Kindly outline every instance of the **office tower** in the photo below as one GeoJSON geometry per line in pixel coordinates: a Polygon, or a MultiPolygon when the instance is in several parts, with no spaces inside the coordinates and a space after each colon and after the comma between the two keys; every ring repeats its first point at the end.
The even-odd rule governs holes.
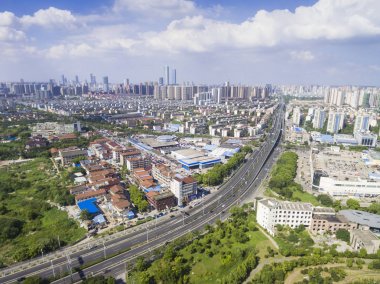
{"type": "Polygon", "coordinates": [[[78,84],[79,84],[79,78],[77,74],[75,77],[75,83],[78,84]]]}
{"type": "Polygon", "coordinates": [[[297,107],[293,109],[293,124],[299,126],[301,121],[301,112],[300,108],[297,107]]]}
{"type": "Polygon", "coordinates": [[[316,109],[313,121],[313,128],[318,129],[324,128],[323,127],[325,122],[326,116],[326,111],[322,109],[316,109]]]}
{"type": "Polygon", "coordinates": [[[125,79],[124,79],[123,83],[124,87],[130,86],[129,85],[129,79],[127,78],[125,79]]]}
{"type": "Polygon", "coordinates": [[[159,77],[158,83],[161,87],[164,83],[164,78],[163,77],[159,77]]]}
{"type": "Polygon", "coordinates": [[[353,133],[358,132],[364,132],[369,130],[369,126],[370,116],[367,114],[360,114],[356,117],[355,122],[354,129],[353,133]]]}
{"type": "Polygon", "coordinates": [[[109,87],[108,76],[104,76],[103,79],[103,91],[108,93],[109,91],[109,87]]]}
{"type": "Polygon", "coordinates": [[[175,85],[176,85],[176,69],[172,69],[171,78],[172,76],[172,84],[175,85]]]}
{"type": "Polygon", "coordinates": [[[338,133],[338,131],[342,129],[344,124],[344,113],[342,112],[331,111],[329,112],[327,128],[327,132],[334,133],[338,133]]]}
{"type": "Polygon", "coordinates": [[[170,84],[169,78],[170,80],[169,75],[169,66],[165,66],[165,84],[168,85],[170,84]]]}
{"type": "Polygon", "coordinates": [[[62,75],[61,78],[62,85],[65,85],[66,81],[66,79],[64,75],[62,75]]]}

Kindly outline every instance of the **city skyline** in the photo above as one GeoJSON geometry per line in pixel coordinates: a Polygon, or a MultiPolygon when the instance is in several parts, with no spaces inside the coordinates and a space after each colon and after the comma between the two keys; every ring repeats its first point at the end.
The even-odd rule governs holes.
{"type": "Polygon", "coordinates": [[[79,4],[75,1],[17,1],[5,0],[0,7],[0,81],[18,81],[21,77],[26,81],[43,81],[49,78],[60,78],[63,73],[69,80],[78,75],[81,80],[89,80],[89,73],[97,74],[97,78],[110,77],[110,83],[122,82],[125,77],[133,81],[155,81],[164,76],[163,67],[167,65],[180,71],[176,82],[194,81],[200,83],[217,83],[228,81],[245,84],[316,84],[339,85],[377,85],[380,72],[380,59],[377,55],[380,45],[380,23],[375,12],[380,9],[380,3],[374,0],[356,1],[336,1],[330,0],[308,1],[264,1],[257,3],[247,3],[243,1],[226,1],[144,0],[137,3],[131,0],[83,1],[79,4]]]}

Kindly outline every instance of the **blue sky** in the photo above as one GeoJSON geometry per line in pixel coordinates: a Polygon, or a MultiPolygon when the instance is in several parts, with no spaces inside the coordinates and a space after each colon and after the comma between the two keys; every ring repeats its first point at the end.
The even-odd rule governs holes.
{"type": "Polygon", "coordinates": [[[129,77],[133,82],[157,80],[163,73],[163,66],[168,65],[177,69],[178,82],[219,83],[226,81],[245,84],[262,84],[266,83],[283,84],[379,85],[380,71],[380,19],[377,14],[380,9],[380,1],[376,0],[292,0],[213,1],[167,0],[65,0],[0,0],[0,81],[58,79],[62,73],[72,80],[76,74],[83,80],[89,80],[89,74],[94,73],[99,78],[107,74],[113,83],[129,77]]]}

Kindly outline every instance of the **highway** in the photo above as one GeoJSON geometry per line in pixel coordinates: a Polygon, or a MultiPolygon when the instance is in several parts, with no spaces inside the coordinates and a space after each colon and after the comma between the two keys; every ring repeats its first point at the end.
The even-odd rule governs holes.
{"type": "Polygon", "coordinates": [[[218,219],[224,220],[229,217],[228,209],[239,203],[256,190],[271,168],[275,158],[278,153],[275,149],[281,137],[283,124],[283,104],[280,104],[274,116],[271,130],[261,147],[249,156],[247,160],[233,176],[216,192],[206,198],[194,208],[183,211],[173,217],[157,223],[153,221],[134,231],[126,231],[126,234],[121,234],[111,239],[99,240],[89,247],[83,246],[80,251],[68,254],[67,249],[59,251],[60,257],[50,260],[46,257],[35,266],[17,271],[8,269],[0,272],[0,282],[5,284],[17,282],[31,275],[39,275],[44,278],[63,277],[52,283],[70,283],[77,282],[89,275],[103,274],[116,276],[125,271],[125,263],[134,259],[141,255],[145,255],[168,242],[172,241],[181,236],[196,230],[200,230],[208,224],[213,224],[218,219]],[[97,260],[101,262],[79,271],[79,266],[88,265],[97,260]],[[102,261],[102,258],[112,256],[116,256],[102,261]],[[70,270],[72,274],[67,275],[70,270]]]}

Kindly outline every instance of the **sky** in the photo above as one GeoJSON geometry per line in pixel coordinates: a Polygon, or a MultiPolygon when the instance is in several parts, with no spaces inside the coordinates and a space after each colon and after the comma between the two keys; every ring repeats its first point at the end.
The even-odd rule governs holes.
{"type": "Polygon", "coordinates": [[[190,82],[204,84],[217,84],[229,81],[235,84],[313,84],[336,85],[363,85],[378,86],[380,77],[380,0],[374,0],[205,0],[201,1],[175,0],[0,0],[0,81],[46,81],[50,79],[58,80],[63,73],[70,81],[78,74],[80,81],[89,80],[91,72],[100,81],[103,76],[108,76],[111,83],[121,82],[127,77],[132,82],[156,81],[164,75],[164,65],[177,69],[177,83],[190,82]]]}

